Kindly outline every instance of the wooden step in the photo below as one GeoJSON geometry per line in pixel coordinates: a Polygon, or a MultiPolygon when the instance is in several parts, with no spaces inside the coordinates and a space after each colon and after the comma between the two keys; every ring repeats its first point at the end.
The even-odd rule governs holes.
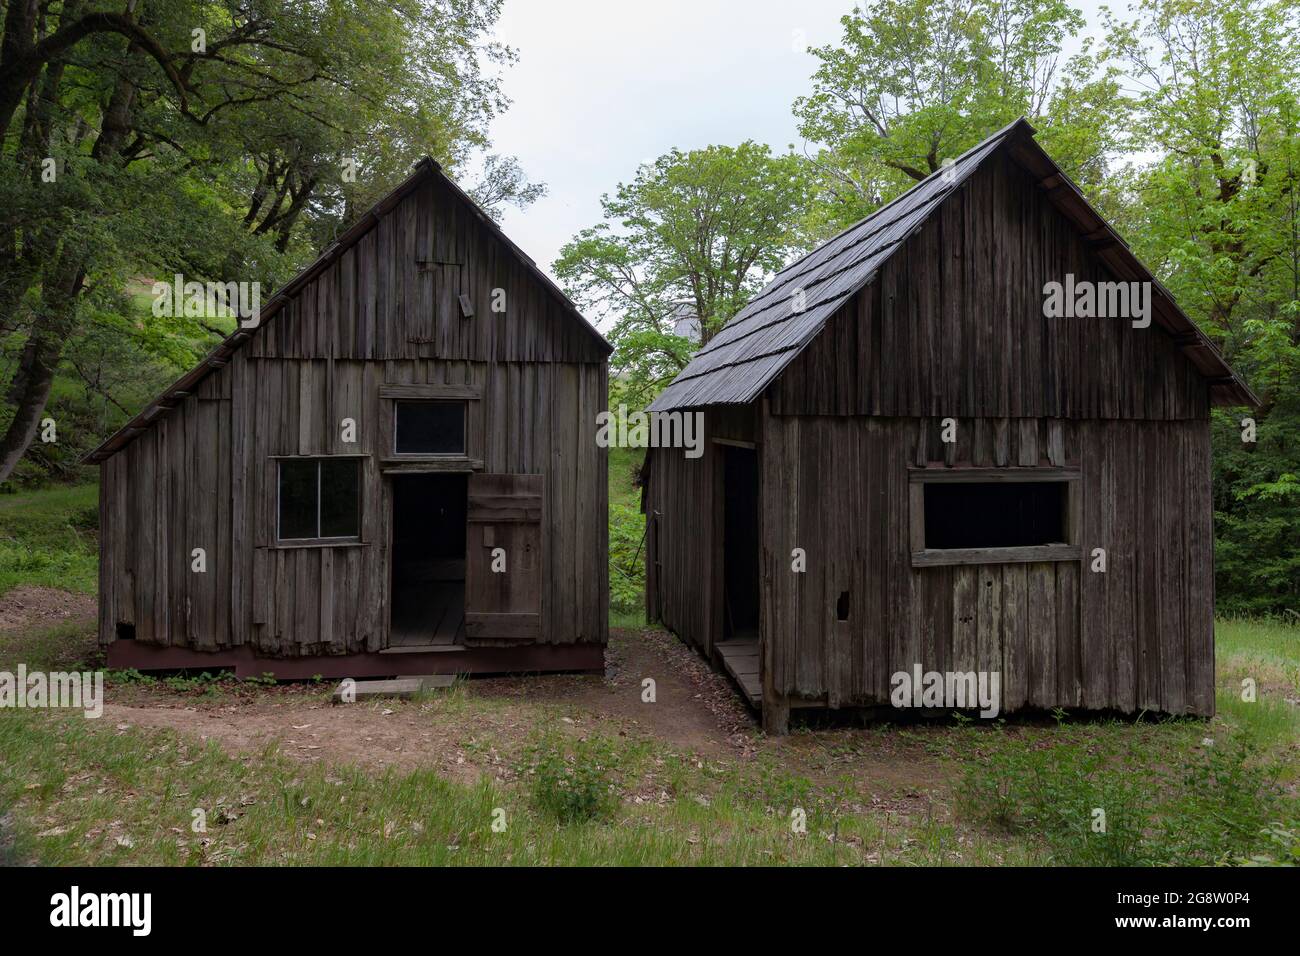
{"type": "Polygon", "coordinates": [[[726,670],[736,682],[751,707],[761,710],[762,702],[762,688],[760,672],[759,646],[757,640],[733,640],[716,644],[715,648],[726,670]]]}
{"type": "MultiPolygon", "coordinates": [[[[426,691],[449,688],[454,684],[455,676],[447,674],[400,678],[389,680],[363,680],[354,682],[354,701],[359,702],[367,699],[384,698],[409,698],[426,691]]],[[[333,692],[332,699],[334,703],[344,703],[344,684],[340,683],[333,692]]]]}

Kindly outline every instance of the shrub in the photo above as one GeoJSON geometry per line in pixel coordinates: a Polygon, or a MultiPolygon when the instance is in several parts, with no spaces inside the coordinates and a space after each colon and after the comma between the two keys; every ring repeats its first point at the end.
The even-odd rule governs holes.
{"type": "Polygon", "coordinates": [[[531,793],[535,805],[564,824],[582,823],[604,818],[612,813],[616,805],[609,777],[612,749],[608,742],[600,738],[570,740],[562,733],[550,730],[540,742],[527,749],[524,772],[531,776],[531,793]]]}
{"type": "Polygon", "coordinates": [[[610,604],[614,610],[631,611],[639,609],[643,602],[645,582],[645,548],[643,542],[645,530],[645,518],[636,507],[611,500],[609,519],[610,604]]]}

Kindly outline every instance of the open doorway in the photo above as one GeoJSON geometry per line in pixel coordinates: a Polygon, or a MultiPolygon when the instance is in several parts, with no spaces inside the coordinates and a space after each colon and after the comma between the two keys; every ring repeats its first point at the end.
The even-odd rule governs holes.
{"type": "Polygon", "coordinates": [[[722,447],[723,457],[723,622],[723,640],[757,640],[759,625],[759,531],[758,508],[758,461],[755,449],[726,445],[722,447]]]}
{"type": "Polygon", "coordinates": [[[721,521],[721,636],[712,646],[715,656],[736,682],[752,707],[759,708],[761,700],[759,621],[759,584],[760,578],[759,539],[758,458],[755,449],[719,444],[722,494],[721,521]]]}
{"type": "Polygon", "coordinates": [[[395,476],[392,480],[392,590],[389,647],[459,644],[464,639],[467,476],[463,474],[415,474],[395,476]]]}

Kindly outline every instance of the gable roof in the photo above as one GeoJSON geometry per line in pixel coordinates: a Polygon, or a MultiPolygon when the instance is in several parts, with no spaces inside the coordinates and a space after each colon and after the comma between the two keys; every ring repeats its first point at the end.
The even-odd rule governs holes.
{"type": "Polygon", "coordinates": [[[382,217],[429,179],[438,178],[466,203],[478,219],[542,285],[596,340],[607,356],[614,349],[555,283],[502,230],[500,226],[475,203],[473,199],[443,173],[438,163],[426,156],[417,163],[413,173],[360,217],[356,223],[325,248],[318,258],[277,290],[259,310],[257,324],[248,328],[238,327],[228,335],[197,365],[179,378],[132,419],[82,459],[82,463],[97,463],[106,460],[166,415],[169,410],[182,402],[203,380],[228,363],[233,354],[241,348],[304,287],[333,264],[377,225],[382,217]]]}
{"type": "Polygon", "coordinates": [[[887,258],[926,223],[933,212],[1000,148],[1006,147],[1015,160],[1037,178],[1055,204],[1085,235],[1104,262],[1121,279],[1152,282],[1155,320],[1173,335],[1186,356],[1209,381],[1215,405],[1258,405],[1258,398],[1226,364],[1209,338],[1179,309],[1168,290],[1152,276],[1108,223],[1093,209],[1076,186],[1033,139],[1034,128],[1023,118],[1011,123],[856,224],[784,268],[780,273],[711,339],[648,408],[655,411],[715,404],[747,404],[757,398],[822,330],[833,313],[874,279],[887,258]]]}

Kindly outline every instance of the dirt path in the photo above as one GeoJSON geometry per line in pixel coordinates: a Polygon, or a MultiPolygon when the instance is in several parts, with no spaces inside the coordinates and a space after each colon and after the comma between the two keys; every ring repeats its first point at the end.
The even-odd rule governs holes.
{"type": "Polygon", "coordinates": [[[122,732],[134,727],[175,730],[218,742],[232,751],[257,752],[275,740],[284,754],[305,761],[345,761],[378,768],[433,768],[456,778],[471,779],[484,771],[510,776],[508,753],[524,742],[543,719],[555,718],[579,732],[644,736],[705,757],[739,756],[753,747],[754,723],[725,682],[665,635],[615,632],[610,646],[608,675],[552,675],[468,680],[448,700],[368,702],[340,707],[327,702],[328,687],[258,688],[250,699],[230,700],[226,693],[207,698],[135,685],[110,689],[104,720],[122,732]],[[656,704],[641,702],[643,676],[656,680],[656,704]]]}
{"type": "MultiPolygon", "coordinates": [[[[505,780],[513,776],[517,755],[543,722],[557,721],[576,734],[597,733],[651,741],[698,760],[743,764],[768,755],[788,770],[822,782],[850,777],[878,800],[915,807],[942,775],[940,765],[914,743],[902,743],[895,735],[840,729],[766,739],[733,687],[672,635],[656,630],[614,630],[606,652],[606,674],[527,676],[465,680],[452,693],[424,700],[371,702],[337,707],[328,702],[329,685],[217,685],[217,689],[114,682],[109,685],[102,727],[123,734],[134,728],[167,729],[214,741],[232,753],[257,753],[272,745],[292,758],[306,762],[348,763],[376,769],[432,769],[455,779],[471,781],[486,773],[505,780]],[[654,680],[655,703],[642,701],[645,679],[654,680]]],[[[81,620],[85,624],[87,645],[93,644],[93,598],[46,589],[22,588],[0,597],[0,626],[11,644],[21,631],[81,620]]]]}
{"type": "Polygon", "coordinates": [[[93,595],[79,594],[51,588],[22,586],[11,590],[0,597],[0,632],[27,628],[36,629],[52,627],[62,623],[84,621],[92,628],[96,613],[96,600],[93,595]]]}

